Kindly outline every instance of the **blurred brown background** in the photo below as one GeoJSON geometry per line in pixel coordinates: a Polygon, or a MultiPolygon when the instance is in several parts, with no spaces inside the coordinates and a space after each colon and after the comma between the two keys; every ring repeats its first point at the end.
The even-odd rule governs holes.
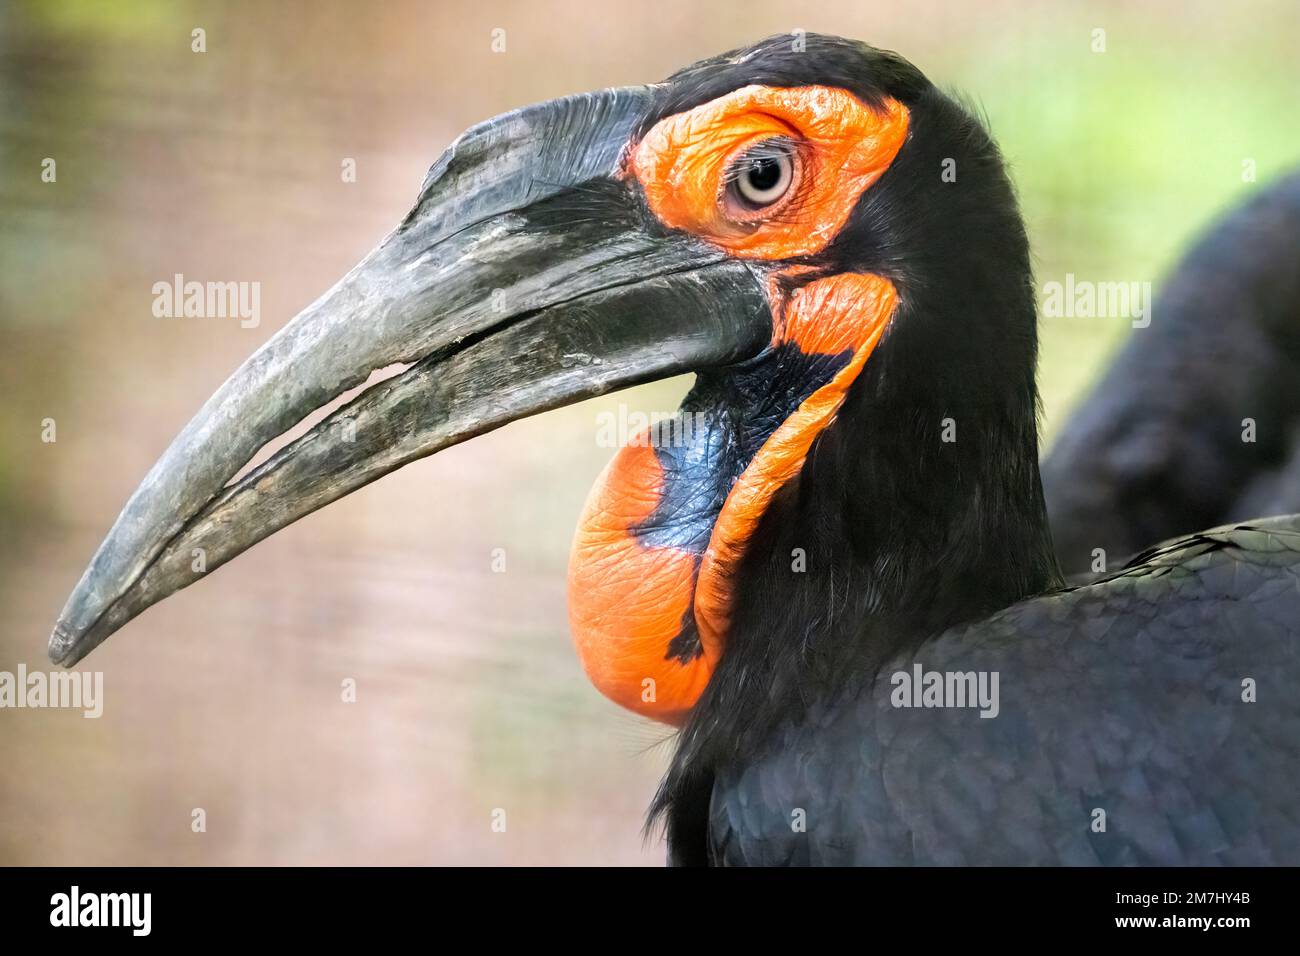
{"type": "MultiPolygon", "coordinates": [[[[176,432],[243,358],[364,254],[406,211],[428,166],[462,128],[515,106],[576,91],[655,80],[698,58],[797,27],[852,36],[901,52],[942,85],[968,92],[986,111],[1021,191],[1041,281],[1065,275],[1156,282],[1200,223],[1250,190],[1241,162],[1254,159],[1261,182],[1300,159],[1296,112],[1300,10],[1295,3],[785,3],[770,1],[628,3],[103,3],[90,1],[0,4],[0,671],[47,668],[44,643],[60,606],[125,499],[176,432]],[[262,324],[250,330],[231,320],[153,318],[151,285],[178,272],[193,280],[260,281],[262,324]],[[40,181],[42,158],[57,159],[57,183],[40,181]],[[190,52],[193,28],[206,30],[207,53],[190,52]],[[357,182],[341,181],[343,158],[356,158],[357,182]],[[506,52],[491,52],[492,29],[506,30],[506,52]],[[1106,29],[1106,53],[1091,52],[1094,28],[1106,29]],[[41,442],[43,419],[57,422],[57,442],[41,442]]],[[[572,526],[589,485],[612,452],[596,445],[596,413],[619,405],[670,411],[688,383],[680,379],[528,420],[404,470],[281,532],[208,580],[148,612],[81,666],[105,671],[105,714],[97,721],[66,710],[0,710],[0,863],[659,863],[663,850],[640,837],[641,819],[666,758],[666,732],[608,705],[585,681],[568,643],[563,582],[572,526]],[[340,702],[343,679],[357,680],[357,703],[340,702]],[[207,833],[191,833],[192,809],[207,811],[207,833]],[[492,549],[505,548],[507,573],[491,573],[492,549]],[[507,832],[492,832],[493,809],[506,809],[507,832]]],[[[1123,320],[1045,321],[1042,385],[1049,435],[1130,327],[1123,320]]]]}

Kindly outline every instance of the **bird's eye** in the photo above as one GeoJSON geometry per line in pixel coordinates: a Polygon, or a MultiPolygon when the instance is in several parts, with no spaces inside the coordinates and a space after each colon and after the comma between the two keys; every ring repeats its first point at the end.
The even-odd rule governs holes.
{"type": "Polygon", "coordinates": [[[739,156],[732,164],[727,175],[726,205],[733,218],[745,220],[769,211],[791,193],[797,174],[796,159],[791,145],[780,141],[768,141],[751,148],[739,156]]]}

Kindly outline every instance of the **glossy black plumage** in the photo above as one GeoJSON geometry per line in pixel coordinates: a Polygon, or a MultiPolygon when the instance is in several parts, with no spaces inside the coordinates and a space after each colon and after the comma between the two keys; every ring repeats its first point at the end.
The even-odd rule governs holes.
{"type": "Polygon", "coordinates": [[[1300,802],[1291,785],[1300,773],[1300,708],[1290,691],[1300,676],[1300,525],[1290,517],[1191,538],[1100,584],[1065,591],[1053,551],[1039,477],[1035,413],[1036,314],[1027,240],[997,149],[979,122],[899,59],[857,44],[810,35],[807,53],[791,57],[779,39],[697,66],[672,80],[690,87],[660,96],[680,104],[745,83],[747,69],[768,83],[828,82],[895,95],[911,112],[911,134],[891,168],[864,196],[845,231],[815,263],[827,271],[869,271],[888,276],[900,289],[899,311],[835,420],[815,444],[799,478],[775,495],[737,576],[737,609],[723,657],[685,727],[650,818],[666,823],[671,863],[1057,863],[1300,862],[1300,802]],[[917,661],[927,669],[1002,672],[1000,716],[981,720],[973,710],[896,710],[888,697],[891,674],[917,661]],[[1107,834],[1090,833],[1094,807],[1108,814],[1107,834]],[[1239,699],[1247,676],[1259,682],[1257,704],[1239,699]],[[939,177],[944,158],[956,159],[957,183],[939,177]],[[807,571],[793,574],[789,555],[806,553],[807,571]],[[955,424],[957,441],[942,438],[947,422],[955,424]]]}
{"type": "Polygon", "coordinates": [[[1067,574],[1090,572],[1096,548],[1103,549],[1112,568],[1155,541],[1216,524],[1300,510],[1300,175],[1299,171],[1261,188],[1207,229],[1156,294],[1150,327],[1133,331],[1115,361],[1069,421],[1041,468],[1056,551],[1067,574]],[[1254,442],[1242,441],[1246,419],[1254,421],[1254,442]]]}
{"type": "Polygon", "coordinates": [[[1300,860],[1300,815],[1293,781],[1300,762],[1300,657],[1297,653],[1296,610],[1300,605],[1300,518],[1291,516],[1191,536],[1154,551],[1131,569],[1096,583],[1031,599],[974,624],[957,627],[886,663],[875,683],[843,700],[817,701],[804,720],[784,722],[747,761],[724,768],[716,777],[709,814],[709,860],[726,864],[1294,864],[1300,860]],[[889,675],[915,662],[931,670],[1000,671],[1001,713],[989,720],[970,709],[899,709],[891,706],[889,675]],[[791,830],[794,807],[805,812],[807,833],[791,830]],[[1256,703],[1243,702],[1243,679],[1255,680],[1256,703]],[[1095,809],[1106,811],[1106,831],[1093,832],[1095,809]]]}

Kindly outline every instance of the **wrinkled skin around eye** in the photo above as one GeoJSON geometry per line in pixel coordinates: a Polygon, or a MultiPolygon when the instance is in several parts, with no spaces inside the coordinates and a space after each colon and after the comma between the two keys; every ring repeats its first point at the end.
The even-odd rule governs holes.
{"type": "Polygon", "coordinates": [[[910,114],[902,104],[890,99],[878,113],[844,90],[824,87],[780,88],[749,86],[683,113],[667,117],[656,124],[633,150],[629,170],[643,187],[650,208],[665,225],[694,233],[738,257],[774,260],[814,254],[825,248],[846,222],[861,195],[888,167],[906,139],[910,114]],[[802,183],[780,215],[755,226],[729,218],[725,204],[719,202],[729,165],[747,149],[778,136],[798,143],[802,183]]]}

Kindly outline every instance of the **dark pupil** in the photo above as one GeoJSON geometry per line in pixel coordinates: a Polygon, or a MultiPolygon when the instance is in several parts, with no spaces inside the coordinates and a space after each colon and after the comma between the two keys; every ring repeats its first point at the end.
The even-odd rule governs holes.
{"type": "Polygon", "coordinates": [[[765,192],[773,188],[778,184],[781,174],[780,162],[775,157],[763,157],[751,160],[747,173],[749,183],[756,191],[765,192]]]}

